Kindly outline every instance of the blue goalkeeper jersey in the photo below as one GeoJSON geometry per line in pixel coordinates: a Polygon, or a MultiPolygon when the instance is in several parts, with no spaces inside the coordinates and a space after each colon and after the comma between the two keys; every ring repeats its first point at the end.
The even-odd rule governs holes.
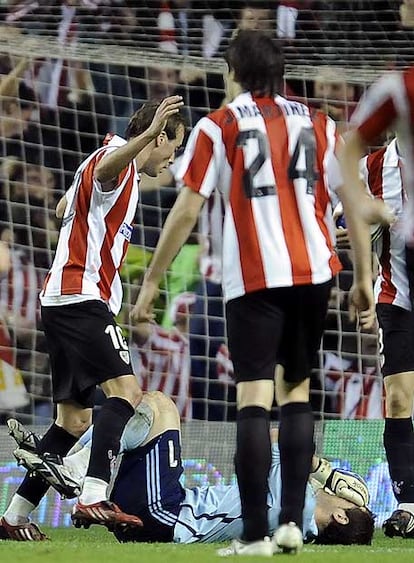
{"type": "MultiPolygon", "coordinates": [[[[206,542],[204,543],[226,541],[241,537],[242,531],[241,506],[238,485],[213,486],[197,487],[190,489],[185,488],[185,498],[182,503],[174,531],[174,542],[182,543],[206,542]]],[[[278,519],[280,511],[281,487],[280,464],[280,457],[277,443],[272,445],[272,465],[269,479],[268,512],[270,534],[278,527],[278,519]]],[[[312,487],[308,484],[306,491],[305,506],[303,516],[303,530],[305,535],[309,532],[317,535],[317,529],[314,517],[314,512],[316,501],[312,487]]]]}

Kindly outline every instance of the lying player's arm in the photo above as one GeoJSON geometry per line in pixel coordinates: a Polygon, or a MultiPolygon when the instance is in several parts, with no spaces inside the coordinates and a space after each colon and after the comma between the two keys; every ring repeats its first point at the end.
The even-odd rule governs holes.
{"type": "MultiPolygon", "coordinates": [[[[310,475],[309,480],[314,489],[322,489],[348,501],[352,502],[356,505],[362,507],[368,506],[369,498],[369,492],[366,484],[359,475],[353,473],[342,469],[333,469],[329,461],[316,455],[313,455],[310,475]]],[[[277,428],[269,430],[272,444],[277,443],[279,432],[277,428]]]]}
{"type": "MultiPolygon", "coordinates": [[[[114,181],[118,176],[122,170],[126,168],[132,160],[136,158],[140,153],[147,148],[144,161],[150,156],[150,147],[147,146],[162,133],[168,119],[172,115],[178,112],[180,108],[183,104],[181,96],[171,96],[162,101],[156,111],[151,125],[140,135],[131,139],[124,145],[118,148],[103,158],[97,165],[94,172],[94,176],[103,186],[114,181]]],[[[139,169],[143,162],[139,161],[137,164],[139,169]]]]}

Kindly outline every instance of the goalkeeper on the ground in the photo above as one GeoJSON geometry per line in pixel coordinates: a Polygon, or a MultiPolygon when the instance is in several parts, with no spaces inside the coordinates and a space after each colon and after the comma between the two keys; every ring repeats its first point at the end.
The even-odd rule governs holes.
{"type": "MultiPolygon", "coordinates": [[[[119,541],[192,543],[228,541],[240,536],[242,527],[240,497],[237,485],[218,485],[189,488],[182,487],[180,478],[183,472],[181,453],[180,419],[175,404],[160,392],[146,393],[122,436],[121,447],[124,453],[114,480],[111,498],[124,510],[139,517],[143,523],[142,528],[116,530],[115,534],[119,541]]],[[[369,497],[366,485],[361,478],[352,473],[332,468],[327,460],[314,456],[312,470],[307,489],[303,515],[305,539],[328,544],[371,544],[374,527],[373,517],[367,506],[369,497]]],[[[19,423],[12,424],[8,421],[12,436],[21,444],[15,455],[27,468],[38,473],[61,493],[69,497],[79,494],[89,460],[91,431],[82,437],[73,454],[61,460],[46,454],[41,456],[24,448],[23,440],[24,430],[19,423]]],[[[277,432],[273,430],[272,463],[269,478],[268,515],[271,532],[277,528],[280,508],[281,480],[277,432]]],[[[7,511],[0,522],[0,537],[13,538],[13,526],[7,523],[7,511]]]]}

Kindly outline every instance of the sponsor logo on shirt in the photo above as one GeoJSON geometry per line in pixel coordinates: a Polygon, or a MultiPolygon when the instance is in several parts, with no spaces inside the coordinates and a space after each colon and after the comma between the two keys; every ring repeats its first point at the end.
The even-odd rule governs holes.
{"type": "Polygon", "coordinates": [[[120,228],[119,232],[129,241],[131,240],[131,238],[133,230],[132,226],[125,223],[124,222],[120,228]]]}

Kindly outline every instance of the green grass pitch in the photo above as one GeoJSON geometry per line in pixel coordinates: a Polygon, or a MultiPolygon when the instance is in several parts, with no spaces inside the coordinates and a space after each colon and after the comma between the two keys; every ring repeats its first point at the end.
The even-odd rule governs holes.
{"type": "MultiPolygon", "coordinates": [[[[94,527],[89,530],[78,530],[66,528],[44,530],[53,541],[36,543],[0,541],[0,563],[149,563],[204,563],[224,560],[215,555],[218,544],[203,545],[145,544],[119,544],[104,528],[94,527]]],[[[302,563],[351,563],[414,562],[414,540],[391,539],[385,538],[381,532],[377,532],[372,546],[354,546],[350,547],[338,546],[327,547],[319,546],[305,546],[304,551],[297,555],[274,555],[278,560],[302,563]]],[[[265,559],[258,557],[226,558],[230,561],[239,560],[246,563],[265,559]]]]}

